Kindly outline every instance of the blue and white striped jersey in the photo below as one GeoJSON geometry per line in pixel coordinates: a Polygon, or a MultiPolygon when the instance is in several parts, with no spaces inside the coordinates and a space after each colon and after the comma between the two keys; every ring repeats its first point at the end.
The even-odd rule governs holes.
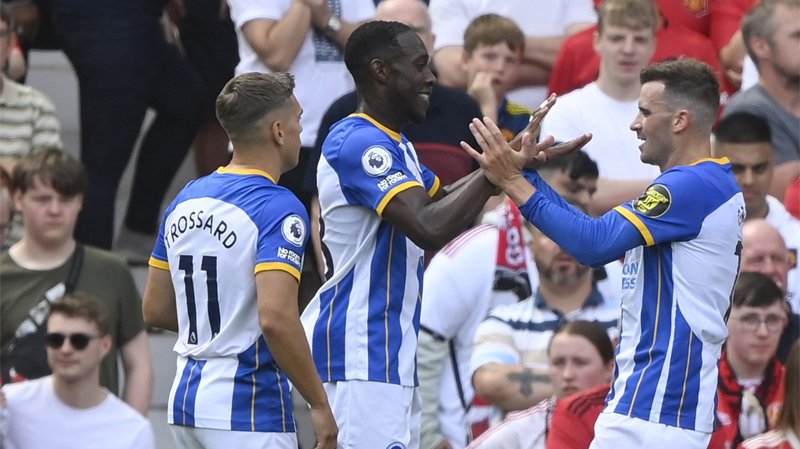
{"type": "Polygon", "coordinates": [[[732,290],[740,267],[742,230],[745,213],[743,197],[726,160],[705,159],[688,166],[678,166],[661,174],[640,198],[614,209],[636,227],[646,244],[627,251],[623,271],[622,320],[615,378],[605,412],[612,412],[680,428],[710,433],[714,427],[719,356],[727,334],[726,322],[732,290]]]}
{"type": "Polygon", "coordinates": [[[420,163],[412,144],[403,136],[386,128],[365,114],[353,114],[334,125],[323,145],[317,175],[321,217],[321,229],[327,279],[303,313],[302,319],[317,368],[324,383],[355,379],[411,386],[416,385],[416,353],[419,324],[423,266],[423,251],[382,216],[385,207],[397,193],[416,186],[423,186],[432,197],[439,188],[439,179],[420,163]]]}
{"type": "Polygon", "coordinates": [[[179,324],[178,339],[173,349],[179,354],[176,375],[169,398],[168,419],[171,424],[212,429],[270,432],[294,432],[289,381],[277,366],[263,336],[258,317],[255,274],[269,270],[282,270],[299,279],[308,231],[308,216],[302,204],[287,189],[277,186],[267,173],[256,170],[236,170],[221,168],[216,172],[188,184],[166,211],[157,242],[150,261],[151,266],[170,271],[175,292],[179,324]]]}

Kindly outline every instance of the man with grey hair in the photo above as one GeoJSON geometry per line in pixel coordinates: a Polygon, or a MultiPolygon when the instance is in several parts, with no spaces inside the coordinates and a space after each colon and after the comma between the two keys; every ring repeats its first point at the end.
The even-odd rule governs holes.
{"type": "Polygon", "coordinates": [[[782,201],[788,185],[794,177],[800,173],[800,53],[797,46],[797,40],[800,33],[800,0],[761,0],[742,20],[742,33],[748,53],[759,70],[759,83],[733,97],[723,111],[723,118],[737,112],[748,112],[762,117],[770,123],[773,149],[777,161],[770,191],[771,195],[782,201]]]}

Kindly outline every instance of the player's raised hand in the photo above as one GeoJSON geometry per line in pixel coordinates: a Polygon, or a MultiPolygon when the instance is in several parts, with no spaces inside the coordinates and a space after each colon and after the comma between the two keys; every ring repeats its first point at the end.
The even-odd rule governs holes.
{"type": "Polygon", "coordinates": [[[541,131],[541,124],[544,118],[557,100],[556,94],[551,94],[532,115],[527,126],[510,141],[509,144],[514,150],[518,151],[521,149],[522,139],[525,134],[529,134],[532,141],[536,141],[538,138],[541,131]]]}
{"type": "Polygon", "coordinates": [[[337,449],[338,428],[335,421],[331,408],[327,406],[323,408],[318,408],[312,407],[310,411],[310,415],[317,437],[318,444],[314,449],[337,449]]]}
{"type": "Polygon", "coordinates": [[[592,134],[584,134],[572,140],[554,145],[552,136],[537,144],[528,136],[523,136],[522,149],[519,151],[524,151],[525,146],[534,148],[526,151],[530,154],[536,154],[524,167],[528,169],[533,169],[541,165],[550,159],[578,150],[586,145],[592,139],[592,134]],[[548,144],[543,146],[544,142],[548,144]]]}
{"type": "MultiPolygon", "coordinates": [[[[514,151],[506,141],[501,132],[491,119],[485,117],[483,121],[475,118],[469,126],[472,133],[484,153],[480,153],[462,140],[461,145],[464,150],[479,162],[490,182],[500,187],[517,177],[521,176],[521,169],[536,155],[534,146],[529,145],[525,146],[525,142],[530,142],[530,136],[523,137],[523,144],[520,151],[514,151]]],[[[548,142],[552,145],[552,139],[548,142]]]]}

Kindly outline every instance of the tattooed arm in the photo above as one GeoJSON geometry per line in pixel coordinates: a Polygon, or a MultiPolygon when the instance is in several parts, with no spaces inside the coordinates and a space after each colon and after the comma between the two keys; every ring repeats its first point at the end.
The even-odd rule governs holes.
{"type": "Polygon", "coordinates": [[[552,396],[553,390],[546,370],[536,370],[518,365],[513,365],[494,363],[488,363],[479,367],[474,373],[472,381],[477,395],[507,412],[527,409],[552,396]]]}

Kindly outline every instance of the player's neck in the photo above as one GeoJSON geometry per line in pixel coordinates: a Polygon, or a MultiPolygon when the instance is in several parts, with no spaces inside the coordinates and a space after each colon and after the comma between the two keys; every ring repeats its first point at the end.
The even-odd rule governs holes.
{"type": "Polygon", "coordinates": [[[676,140],[675,149],[665,164],[660,167],[662,173],[674,167],[691,165],[703,159],[711,158],[710,135],[705,137],[693,135],[688,135],[682,139],[676,140]]]}
{"type": "Polygon", "coordinates": [[[9,254],[16,264],[24,268],[32,270],[46,270],[58,267],[64,264],[72,255],[76,246],[76,242],[72,237],[65,242],[53,243],[41,242],[29,237],[26,237],[9,249],[9,254]]]}
{"type": "Polygon", "coordinates": [[[766,369],[766,365],[748,363],[739,357],[737,355],[734,351],[727,351],[727,359],[730,369],[738,379],[753,379],[764,378],[766,369]]]}
{"type": "Polygon", "coordinates": [[[607,76],[603,76],[602,69],[601,67],[601,73],[596,83],[599,89],[607,96],[619,102],[623,102],[627,103],[636,101],[639,97],[641,90],[641,84],[636,80],[632,80],[627,83],[616,81],[607,76]]]}
{"type": "Polygon", "coordinates": [[[564,314],[568,314],[582,308],[593,289],[591,278],[591,269],[580,277],[576,282],[565,285],[558,285],[549,280],[544,276],[540,274],[540,292],[545,301],[550,307],[559,311],[564,314]]]}
{"type": "Polygon", "coordinates": [[[769,212],[769,205],[765,197],[761,204],[749,207],[746,211],[747,215],[747,219],[765,219],[769,212]]]}
{"type": "MultiPolygon", "coordinates": [[[[259,157],[252,157],[250,152],[241,152],[245,154],[238,154],[235,151],[231,161],[226,167],[226,169],[233,170],[256,170],[265,172],[273,179],[275,183],[278,183],[282,173],[280,162],[279,158],[267,156],[262,152],[259,157]]],[[[270,153],[278,154],[275,151],[270,153]]],[[[251,153],[254,154],[260,154],[258,153],[251,153]]]]}
{"type": "Polygon", "coordinates": [[[55,393],[59,400],[70,407],[78,409],[86,409],[98,406],[106,399],[108,395],[99,385],[99,369],[81,379],[73,380],[62,379],[57,375],[53,375],[53,385],[55,393]]]}
{"type": "Polygon", "coordinates": [[[400,134],[402,133],[403,126],[406,121],[400,108],[393,105],[386,104],[387,105],[377,105],[369,104],[365,101],[361,101],[355,113],[362,113],[367,115],[382,125],[390,130],[400,134]]]}

